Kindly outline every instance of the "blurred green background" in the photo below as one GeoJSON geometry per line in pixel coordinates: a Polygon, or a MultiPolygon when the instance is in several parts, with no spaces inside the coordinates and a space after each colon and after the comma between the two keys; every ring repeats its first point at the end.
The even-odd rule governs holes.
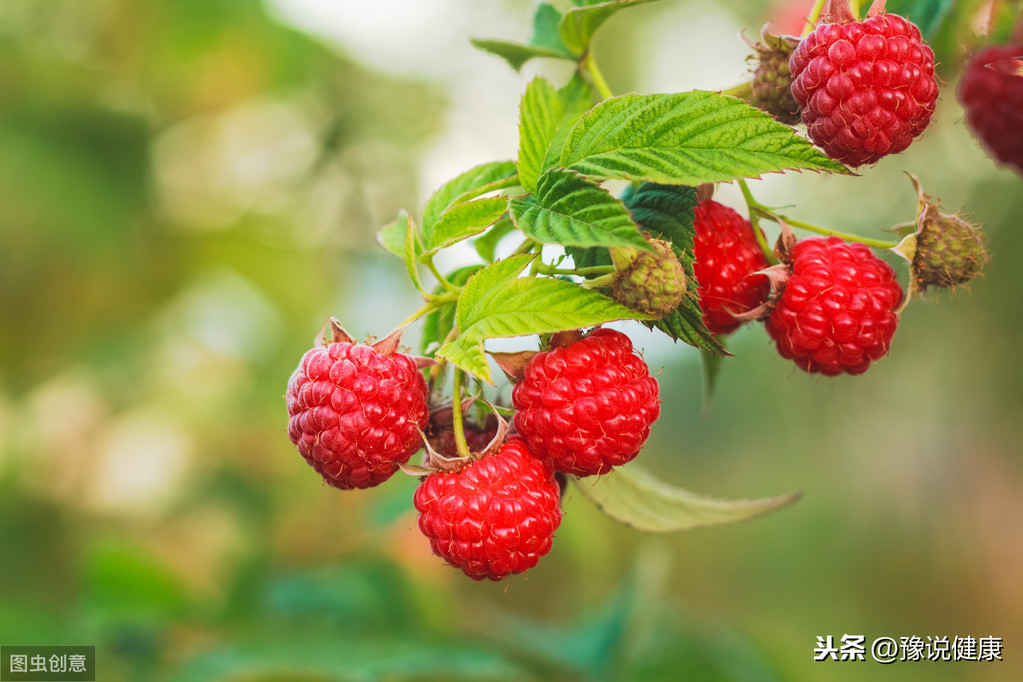
{"type": "MultiPolygon", "coordinates": [[[[515,157],[517,100],[532,72],[565,77],[562,64],[532,62],[521,75],[468,45],[468,37],[520,39],[528,33],[529,2],[273,0],[1,0],[0,10],[0,644],[95,644],[101,680],[1023,680],[1023,366],[1019,361],[1023,179],[991,164],[969,135],[953,92],[960,56],[952,47],[939,56],[944,87],[934,125],[908,152],[848,178],[789,173],[751,184],[759,199],[811,222],[872,236],[914,216],[915,197],[902,171],[911,169],[950,212],[962,207],[985,227],[992,263],[970,289],[915,302],[905,312],[890,355],[864,376],[829,380],[806,375],[776,356],[762,329],[750,327],[734,336],[710,413],[703,417],[699,354],[638,327],[626,327],[660,374],[664,412],[641,459],[667,481],[711,495],[738,498],[804,492],[797,505],[753,522],[655,537],[619,526],[570,492],[554,549],[536,569],[498,584],[472,582],[434,557],[415,526],[412,479],[400,474],[376,490],[345,493],[325,487],[288,442],[282,395],[290,373],[329,314],[358,335],[386,333],[418,305],[399,263],[376,245],[373,232],[403,208],[415,211],[438,184],[478,162],[515,157]],[[817,635],[1001,637],[1004,662],[813,663],[817,635]]],[[[620,14],[601,31],[595,49],[614,90],[645,92],[727,87],[745,78],[747,49],[737,32],[753,37],[772,11],[768,2],[667,0],[620,14]]],[[[738,191],[726,186],[717,198],[741,208],[738,191]]]]}

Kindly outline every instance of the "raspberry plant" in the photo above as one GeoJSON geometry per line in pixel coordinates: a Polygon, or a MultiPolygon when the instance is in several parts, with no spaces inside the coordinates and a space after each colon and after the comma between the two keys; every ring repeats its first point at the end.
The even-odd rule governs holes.
{"type": "MultiPolygon", "coordinates": [[[[611,516],[642,530],[667,531],[739,520],[792,503],[797,495],[738,502],[711,499],[665,484],[633,463],[660,415],[657,379],[627,335],[601,325],[631,319],[701,350],[711,386],[729,335],[745,322],[762,321],[779,354],[807,373],[861,375],[888,353],[904,306],[929,289],[959,286],[977,275],[987,258],[979,231],[962,217],[945,214],[910,175],[919,202],[916,218],[895,227],[901,242],[841,233],[777,212],[756,199],[746,181],[768,173],[807,171],[840,175],[854,187],[853,165],[870,174],[870,165],[902,151],[925,132],[938,103],[934,53],[919,26],[875,1],[861,19],[850,0],[809,1],[803,37],[762,35],[750,81],[726,90],[613,95],[590,49],[595,31],[616,13],[654,0],[575,1],[538,3],[528,43],[475,39],[476,47],[505,59],[516,71],[536,56],[574,63],[573,75],[560,85],[539,74],[525,85],[519,108],[518,158],[477,165],[439,187],[418,214],[404,213],[378,233],[381,244],[400,259],[425,304],[373,347],[356,343],[331,319],[330,334],[304,356],[287,389],[291,437],[304,457],[333,487],[360,488],[379,484],[400,468],[423,479],[414,497],[421,528],[435,553],[473,578],[497,580],[533,567],[549,550],[561,518],[560,495],[566,478],[597,477],[576,488],[611,516]],[[469,240],[479,260],[443,273],[435,262],[438,253],[469,240]],[[745,215],[711,199],[719,183],[736,183],[745,199],[745,215]],[[418,359],[397,351],[403,329],[420,320],[423,327],[418,359]],[[511,405],[496,405],[485,398],[485,388],[511,382],[511,405]],[[524,338],[520,352],[487,352],[488,339],[524,338]],[[901,275],[877,255],[888,249],[908,263],[901,275]],[[778,225],[777,243],[771,247],[761,221],[778,225]],[[426,451],[421,463],[409,463],[420,446],[426,451]],[[822,235],[800,239],[795,229],[822,235]]],[[[995,122],[971,114],[970,123],[1002,162],[1013,163],[1014,128],[1004,135],[1006,153],[986,133],[1012,124],[1014,109],[995,122]]],[[[986,79],[1009,91],[1019,87],[1019,71],[975,74],[994,54],[984,51],[969,66],[968,79],[986,79]]],[[[969,109],[991,98],[966,81],[960,91],[969,109]]]]}

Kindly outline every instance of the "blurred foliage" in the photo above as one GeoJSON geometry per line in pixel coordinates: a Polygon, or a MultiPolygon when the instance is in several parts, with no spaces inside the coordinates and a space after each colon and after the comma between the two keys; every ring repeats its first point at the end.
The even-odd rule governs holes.
{"type": "MultiPolygon", "coordinates": [[[[249,0],[7,0],[0,2],[0,510],[0,644],[96,644],[102,680],[858,680],[884,674],[919,680],[1001,680],[1021,677],[1023,562],[1022,370],[1015,359],[1020,331],[1021,179],[992,165],[969,136],[954,97],[957,62],[950,57],[936,123],[906,154],[849,179],[785,174],[756,185],[757,196],[816,222],[867,234],[912,217],[916,200],[901,170],[913,170],[950,211],[963,206],[984,226],[993,260],[986,276],[955,295],[937,295],[908,307],[890,357],[861,378],[820,382],[773,357],[762,329],[746,329],[731,339],[710,413],[703,417],[697,353],[657,344],[653,331],[633,329],[636,344],[662,360],[662,418],[644,455],[646,465],[685,487],[729,498],[804,491],[804,500],[775,516],[726,528],[653,538],[616,525],[571,493],[554,551],[530,574],[499,584],[474,584],[435,558],[418,532],[410,500],[415,480],[399,476],[377,490],[345,494],[320,485],[287,441],[282,396],[289,373],[327,315],[367,307],[384,330],[406,315],[404,276],[374,242],[373,232],[434,188],[417,186],[422,158],[445,124],[443,87],[374,71],[329,44],[284,25],[266,6],[249,0]],[[1004,663],[813,664],[816,635],[970,635],[1004,637],[1004,663]]],[[[639,89],[645,69],[632,50],[665,27],[686,37],[685,20],[714,12],[754,35],[774,3],[665,1],[622,13],[601,30],[596,49],[616,90],[639,89]]],[[[977,4],[954,2],[936,32],[938,42],[963,25],[977,4]]],[[[481,54],[473,65],[486,78],[506,67],[481,54]]],[[[670,65],[679,89],[702,62],[689,71],[670,65]]]]}

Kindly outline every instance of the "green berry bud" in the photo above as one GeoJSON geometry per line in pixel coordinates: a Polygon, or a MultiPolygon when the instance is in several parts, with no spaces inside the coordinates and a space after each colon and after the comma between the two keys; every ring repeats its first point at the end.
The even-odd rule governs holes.
{"type": "Polygon", "coordinates": [[[907,173],[918,195],[918,210],[913,232],[904,231],[905,238],[892,250],[910,263],[913,289],[920,292],[930,286],[949,288],[966,283],[978,274],[988,259],[980,230],[959,216],[941,212],[939,203],[926,194],[915,176],[907,173]]]}
{"type": "Polygon", "coordinates": [[[782,123],[793,124],[800,122],[799,108],[791,92],[792,77],[789,67],[789,58],[800,41],[790,36],[778,36],[767,33],[765,28],[761,35],[762,43],[751,44],[756,53],[757,65],[752,76],[752,104],[769,113],[782,123]]]}
{"type": "Polygon", "coordinates": [[[987,260],[987,256],[979,230],[958,216],[940,213],[934,205],[926,208],[921,216],[919,230],[916,236],[916,248],[912,263],[912,271],[917,284],[923,287],[932,286],[950,288],[967,282],[976,275],[987,260]]]}
{"type": "Polygon", "coordinates": [[[648,237],[648,241],[655,248],[654,252],[636,251],[634,257],[626,267],[620,269],[618,275],[612,285],[612,293],[614,300],[631,309],[658,317],[663,317],[678,307],[686,293],[686,277],[682,264],[676,256],[669,242],[648,237]]]}

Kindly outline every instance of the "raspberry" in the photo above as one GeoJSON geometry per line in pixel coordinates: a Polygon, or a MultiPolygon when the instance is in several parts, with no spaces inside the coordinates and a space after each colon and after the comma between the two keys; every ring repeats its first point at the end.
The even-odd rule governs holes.
{"type": "Polygon", "coordinates": [[[789,66],[789,59],[799,40],[790,36],[778,36],[767,33],[766,26],[761,36],[762,43],[751,44],[756,53],[757,64],[751,82],[753,104],[769,113],[782,123],[793,124],[800,122],[799,107],[791,93],[792,77],[789,66]]]}
{"type": "Polygon", "coordinates": [[[617,331],[599,328],[577,341],[534,356],[526,366],[524,379],[513,389],[512,400],[517,410],[514,419],[515,430],[525,437],[531,449],[537,456],[550,459],[555,470],[582,476],[607,473],[613,467],[632,460],[639,452],[660,412],[657,381],[651,377],[644,361],[635,353],[628,337],[617,331]]]}
{"type": "Polygon", "coordinates": [[[658,317],[663,317],[678,307],[685,295],[686,289],[686,276],[682,265],[673,250],[670,242],[647,237],[648,241],[655,248],[654,252],[639,251],[635,249],[630,262],[619,274],[613,283],[613,297],[615,301],[631,309],[658,317]]]}
{"type": "Polygon", "coordinates": [[[372,487],[389,478],[421,445],[420,429],[426,426],[428,415],[426,384],[413,359],[401,353],[384,354],[367,345],[344,342],[334,342],[307,351],[290,379],[285,397],[289,416],[289,436],[307,462],[331,485],[343,489],[372,487]]]}
{"type": "Polygon", "coordinates": [[[794,360],[802,370],[832,376],[842,373],[859,374],[867,370],[871,363],[887,354],[898,322],[897,308],[904,298],[892,268],[861,243],[847,243],[837,237],[807,239],[797,242],[791,251],[790,262],[791,273],[765,325],[781,356],[794,360]]]}
{"type": "Polygon", "coordinates": [[[862,21],[853,21],[846,2],[847,20],[821,24],[801,42],[791,57],[792,93],[802,110],[802,119],[812,140],[832,158],[854,167],[875,162],[887,155],[901,152],[927,127],[934,111],[938,90],[935,77],[933,50],[923,42],[919,29],[912,23],[897,15],[882,13],[862,21]]]}
{"type": "Polygon", "coordinates": [[[414,505],[420,513],[418,523],[420,529],[430,542],[433,552],[475,580],[489,579],[495,581],[530,569],[551,549],[554,533],[561,521],[560,492],[551,470],[545,463],[533,457],[523,439],[512,437],[496,453],[477,459],[456,472],[435,473],[426,477],[414,493],[414,505]]]}
{"type": "Polygon", "coordinates": [[[766,276],[750,274],[768,267],[768,262],[756,240],[751,224],[733,209],[711,200],[702,200],[695,209],[694,273],[699,284],[699,294],[704,323],[713,334],[729,334],[744,323],[734,315],[751,310],[765,301],[770,291],[770,285],[766,276]]]}
{"type": "Polygon", "coordinates": [[[1023,45],[1003,45],[984,48],[973,55],[966,65],[957,93],[960,102],[965,110],[967,123],[994,158],[1023,174],[1023,61],[1023,45]]]}

